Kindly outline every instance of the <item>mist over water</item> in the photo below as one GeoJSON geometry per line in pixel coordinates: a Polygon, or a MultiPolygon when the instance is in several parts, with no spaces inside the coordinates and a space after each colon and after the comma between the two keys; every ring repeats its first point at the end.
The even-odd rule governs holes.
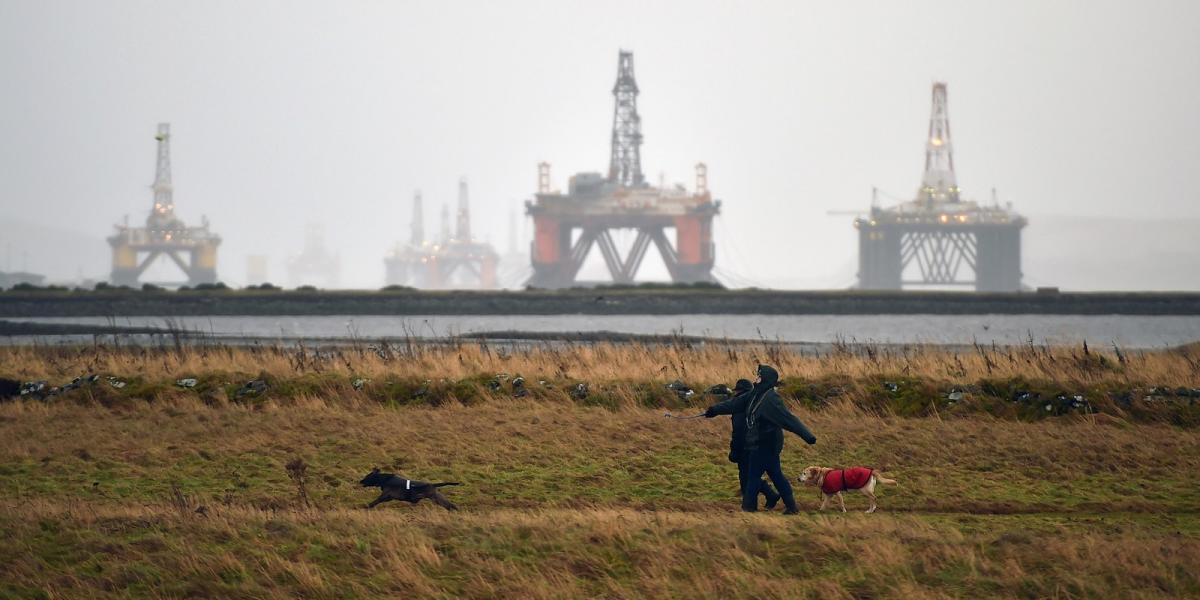
{"type": "MultiPolygon", "coordinates": [[[[170,326],[219,337],[303,338],[314,340],[337,338],[442,338],[482,332],[551,332],[567,334],[600,331],[649,335],[684,335],[720,339],[827,344],[841,341],[900,344],[1001,345],[1040,344],[1062,345],[1087,343],[1099,347],[1115,344],[1123,348],[1161,348],[1200,340],[1200,318],[1183,316],[1073,315],[592,315],[457,315],[453,316],[243,316],[171,317],[170,326]]],[[[11,320],[46,323],[165,327],[169,323],[161,317],[41,317],[11,320]]]]}
{"type": "MultiPolygon", "coordinates": [[[[266,257],[266,280],[288,286],[327,281],[292,277],[287,265],[304,250],[306,228],[316,224],[341,267],[335,286],[370,289],[384,284],[384,253],[407,237],[413,191],[424,192],[427,231],[437,231],[440,208],[454,205],[457,180],[470,180],[474,232],[500,250],[527,250],[533,228],[522,216],[510,240],[509,221],[536,189],[536,163],[549,161],[553,186],[565,189],[570,174],[607,169],[617,51],[635,52],[646,179],[693,186],[692,166],[704,160],[714,197],[724,201],[714,229],[718,268],[730,284],[782,288],[846,288],[855,282],[857,243],[851,217],[826,211],[865,210],[877,185],[886,204],[912,198],[920,181],[932,81],[947,81],[958,180],[967,198],[988,200],[991,188],[1030,220],[1022,259],[1026,284],[1076,289],[1200,289],[1200,205],[1193,179],[1200,162],[1200,3],[1188,1],[944,2],[836,4],[808,2],[412,3],[388,2],[43,2],[0,2],[0,73],[8,90],[0,98],[0,271],[29,270],[61,283],[102,281],[110,272],[108,237],[127,214],[137,224],[150,208],[156,122],[170,122],[177,214],[193,226],[205,215],[222,237],[217,275],[232,286],[247,283],[250,257],[266,257]]],[[[149,281],[179,280],[175,267],[160,260],[145,275],[149,281]]],[[[667,271],[651,252],[641,277],[663,281],[667,271]]],[[[604,262],[594,250],[580,277],[598,279],[604,262]]]]}

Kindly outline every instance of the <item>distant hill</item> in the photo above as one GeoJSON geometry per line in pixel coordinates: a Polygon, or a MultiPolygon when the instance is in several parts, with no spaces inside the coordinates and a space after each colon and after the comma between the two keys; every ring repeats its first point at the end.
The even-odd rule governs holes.
{"type": "Polygon", "coordinates": [[[111,265],[110,249],[104,237],[96,232],[108,233],[111,229],[110,225],[101,226],[89,221],[94,219],[93,215],[69,216],[62,226],[53,227],[32,223],[6,215],[0,215],[0,270],[22,270],[44,275],[48,283],[75,282],[81,279],[107,279],[111,265]]]}
{"type": "Polygon", "coordinates": [[[1025,231],[1023,253],[1024,282],[1030,286],[1049,285],[1065,290],[1199,290],[1200,283],[1200,219],[1157,219],[1133,220],[1109,218],[1033,215],[1025,231]]]}
{"type": "MultiPolygon", "coordinates": [[[[1030,286],[1056,286],[1064,290],[1200,290],[1200,219],[1126,219],[1048,215],[1032,215],[1024,236],[1023,260],[1024,282],[1030,286]]],[[[110,250],[103,236],[111,231],[111,225],[89,222],[90,214],[72,218],[60,226],[44,226],[7,215],[0,215],[0,270],[23,270],[45,275],[49,283],[74,282],[80,279],[106,279],[110,268],[110,250]]],[[[801,272],[789,278],[760,278],[762,286],[788,289],[845,288],[853,284],[857,258],[854,247],[848,247],[845,256],[827,257],[839,266],[805,278],[801,272]]],[[[162,278],[179,278],[172,268],[164,268],[162,278]]],[[[147,275],[158,276],[154,266],[147,275]]]]}
{"type": "MultiPolygon", "coordinates": [[[[1128,219],[1050,215],[1032,215],[1024,232],[1022,261],[1025,286],[1056,286],[1063,290],[1084,291],[1200,291],[1200,219],[1128,219]]],[[[856,282],[857,252],[856,244],[852,247],[838,247],[835,254],[823,257],[837,266],[831,268],[822,264],[804,264],[802,270],[787,277],[761,277],[765,287],[784,289],[849,288],[856,282]]]]}

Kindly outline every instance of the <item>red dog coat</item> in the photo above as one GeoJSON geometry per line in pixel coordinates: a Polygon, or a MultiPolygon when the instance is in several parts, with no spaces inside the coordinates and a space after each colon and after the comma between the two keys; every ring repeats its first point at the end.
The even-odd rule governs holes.
{"type": "Polygon", "coordinates": [[[867,485],[873,473],[872,469],[861,467],[832,470],[826,474],[821,487],[822,491],[827,494],[835,494],[841,491],[859,489],[867,485]]]}

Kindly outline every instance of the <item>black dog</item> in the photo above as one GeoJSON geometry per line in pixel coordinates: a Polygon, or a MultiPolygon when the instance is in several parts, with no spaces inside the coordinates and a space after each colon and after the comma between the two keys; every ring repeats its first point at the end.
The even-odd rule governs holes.
{"type": "Polygon", "coordinates": [[[457,510],[457,507],[438,491],[438,487],[462,485],[456,482],[431,483],[405,479],[390,473],[382,473],[376,468],[359,482],[364,487],[380,487],[382,493],[378,498],[368,504],[368,510],[383,502],[391,500],[400,500],[415,504],[423,499],[429,498],[438,505],[449,510],[457,510]]]}
{"type": "Polygon", "coordinates": [[[5,378],[0,378],[0,399],[19,396],[22,386],[20,381],[13,380],[5,378]]]}

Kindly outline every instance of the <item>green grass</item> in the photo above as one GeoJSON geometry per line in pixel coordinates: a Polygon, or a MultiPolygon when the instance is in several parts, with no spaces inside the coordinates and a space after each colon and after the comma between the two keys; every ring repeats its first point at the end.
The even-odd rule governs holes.
{"type": "Polygon", "coordinates": [[[301,595],[340,598],[399,592],[432,597],[491,597],[509,594],[534,597],[632,596],[659,593],[688,596],[725,597],[926,595],[1041,597],[1066,590],[1075,595],[1145,597],[1200,593],[1191,559],[1197,555],[1196,516],[1111,515],[1087,518],[1058,515],[987,516],[805,515],[794,518],[596,509],[578,511],[555,509],[505,510],[452,515],[434,510],[358,512],[340,509],[318,513],[266,512],[228,507],[203,516],[145,508],[59,512],[37,520],[0,515],[0,532],[18,545],[1,553],[9,596],[35,597],[41,592],[91,591],[124,595],[253,597],[301,595]],[[37,586],[26,578],[40,571],[37,586]]]}
{"type": "MultiPolygon", "coordinates": [[[[423,478],[487,483],[454,490],[465,504],[484,507],[577,506],[618,502],[628,506],[724,506],[735,496],[735,466],[726,461],[728,420],[670,421],[654,410],[619,410],[513,401],[470,407],[390,409],[366,406],[345,410],[334,407],[207,408],[183,409],[170,403],[133,410],[31,407],[26,415],[5,417],[1,425],[10,450],[0,467],[0,495],[16,498],[69,498],[143,502],[163,499],[173,483],[186,493],[228,498],[257,507],[285,503],[294,491],[282,465],[297,455],[309,463],[309,496],[321,506],[336,507],[362,503],[366,493],[354,484],[371,467],[422,474],[423,478]]],[[[856,418],[809,413],[804,416],[818,434],[819,444],[811,448],[791,438],[784,456],[785,469],[793,475],[808,464],[840,465],[865,464],[900,473],[901,485],[886,490],[888,506],[911,511],[950,511],[957,502],[988,512],[1084,510],[1096,505],[1113,505],[1125,510],[1200,510],[1200,489],[1180,473],[1195,464],[1197,434],[1164,426],[1117,427],[1074,423],[1025,424],[1001,421],[856,418]]]]}
{"type": "MultiPolygon", "coordinates": [[[[865,498],[848,495],[849,514],[815,511],[821,498],[812,488],[796,488],[802,515],[739,513],[735,466],[726,460],[730,418],[681,421],[663,418],[663,409],[696,410],[706,399],[681,400],[654,379],[608,369],[615,350],[600,348],[582,354],[523,359],[531,397],[513,400],[509,389],[491,390],[488,381],[505,370],[465,351],[458,373],[444,378],[421,376],[422,363],[305,363],[286,376],[284,366],[304,357],[277,353],[226,355],[230,364],[204,371],[190,355],[171,365],[163,354],[105,356],[110,363],[141,374],[120,390],[101,384],[50,400],[0,403],[0,597],[357,597],[399,594],[420,597],[629,597],[745,598],[780,597],[1183,597],[1200,595],[1200,485],[1200,432],[1146,399],[1147,413],[1113,403],[1111,413],[1025,416],[1009,410],[1011,390],[1086,390],[1096,398],[1112,396],[1128,373],[1108,370],[1079,379],[983,377],[965,384],[928,375],[956,361],[926,357],[925,376],[896,377],[847,358],[855,375],[839,373],[841,363],[795,361],[783,395],[819,438],[812,447],[789,435],[782,459],[792,480],[804,466],[873,466],[899,481],[880,490],[880,513],[864,516],[865,498]],[[374,466],[421,480],[464,482],[445,491],[461,511],[387,503],[369,512],[361,508],[376,495],[356,482],[374,466]],[[227,398],[241,380],[256,373],[270,379],[269,393],[243,402],[227,398]],[[952,385],[964,388],[968,404],[992,397],[997,411],[935,405],[952,385]],[[298,457],[307,465],[307,507],[284,466],[298,457]],[[566,392],[585,375],[592,391],[587,402],[570,398],[566,392]],[[172,378],[186,373],[202,379],[196,390],[177,389],[172,378]],[[565,369],[575,372],[538,385],[539,374],[565,369]],[[361,372],[373,381],[359,392],[349,382],[361,372]]],[[[1160,374],[1193,358],[1173,354],[1147,362],[1160,374]]],[[[77,357],[60,354],[42,368],[73,371],[77,357]]]]}

